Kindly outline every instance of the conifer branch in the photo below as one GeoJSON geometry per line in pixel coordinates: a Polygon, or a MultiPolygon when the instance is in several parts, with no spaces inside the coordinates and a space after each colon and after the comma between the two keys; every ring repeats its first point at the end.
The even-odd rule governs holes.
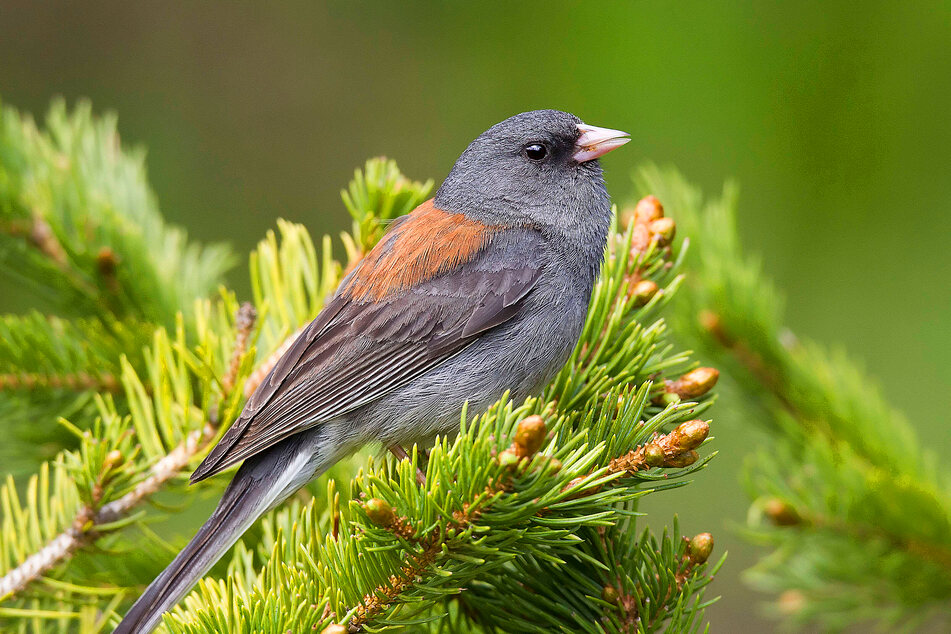
{"type": "MultiPolygon", "coordinates": [[[[0,600],[7,600],[23,590],[31,583],[70,556],[77,550],[89,544],[99,536],[100,527],[115,523],[128,515],[130,511],[161,489],[164,484],[181,473],[198,453],[204,450],[217,434],[218,421],[216,414],[199,430],[191,431],[183,442],[154,464],[148,476],[123,496],[101,507],[98,506],[102,488],[112,469],[122,458],[121,452],[115,450],[108,455],[98,482],[94,483],[90,502],[80,508],[69,528],[52,539],[46,546],[0,578],[0,600]]],[[[234,387],[256,318],[254,307],[248,302],[241,306],[236,316],[236,337],[228,370],[221,382],[223,389],[222,400],[226,400],[234,387]]]]}
{"type": "Polygon", "coordinates": [[[749,537],[773,549],[747,576],[758,588],[778,594],[775,612],[795,625],[814,624],[833,629],[870,620],[883,629],[912,628],[930,619],[947,626],[951,593],[951,478],[933,453],[919,443],[907,421],[888,406],[870,378],[843,355],[795,337],[782,326],[782,298],[762,273],[759,262],[741,252],[736,230],[736,188],[728,185],[722,197],[704,202],[699,192],[674,171],[647,167],[637,177],[642,190],[659,193],[696,241],[688,266],[691,281],[675,313],[678,335],[691,338],[746,397],[750,420],[760,422],[772,442],[756,452],[747,475],[752,502],[749,537]]]}

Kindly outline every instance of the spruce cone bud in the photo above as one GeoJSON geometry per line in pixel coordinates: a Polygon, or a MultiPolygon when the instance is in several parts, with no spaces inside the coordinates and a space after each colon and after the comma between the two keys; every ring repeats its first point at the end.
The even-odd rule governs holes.
{"type": "Polygon", "coordinates": [[[637,204],[634,213],[636,222],[645,224],[658,219],[663,218],[664,214],[663,206],[657,198],[652,195],[648,195],[640,200],[637,204]]]}
{"type": "Polygon", "coordinates": [[[520,459],[517,453],[511,449],[507,449],[498,454],[498,458],[499,462],[502,467],[510,469],[515,467],[518,463],[520,459]]]}
{"type": "Polygon", "coordinates": [[[321,634],[347,634],[348,630],[345,626],[337,624],[331,624],[322,630],[321,634]]]}
{"type": "Polygon", "coordinates": [[[695,419],[681,424],[670,433],[670,439],[671,449],[680,453],[694,449],[700,445],[705,440],[709,433],[709,424],[705,421],[699,419],[695,419]]]}
{"type": "Polygon", "coordinates": [[[122,452],[117,449],[113,450],[106,454],[103,464],[103,469],[108,470],[120,464],[123,460],[123,456],[122,452]]]}
{"type": "Polygon", "coordinates": [[[546,436],[546,426],[544,421],[539,415],[533,415],[522,420],[518,425],[515,436],[515,444],[520,457],[531,456],[542,446],[546,436]]]}
{"type": "Polygon", "coordinates": [[[654,282],[650,280],[641,280],[634,285],[631,289],[631,295],[634,299],[635,306],[639,307],[645,305],[650,302],[652,298],[656,295],[659,289],[658,285],[654,282]]]}
{"type": "Polygon", "coordinates": [[[643,224],[636,224],[632,232],[631,244],[632,250],[642,252],[646,250],[650,243],[651,238],[649,229],[643,224]]]}
{"type": "Polygon", "coordinates": [[[604,585],[601,596],[602,599],[607,602],[615,605],[618,603],[620,596],[618,590],[611,585],[604,585]]]}
{"type": "Polygon", "coordinates": [[[661,218],[651,222],[649,226],[650,233],[657,237],[659,244],[664,245],[669,244],[675,235],[676,229],[676,225],[673,219],[669,218],[661,218]]]}
{"type": "Polygon", "coordinates": [[[798,614],[806,606],[807,600],[805,595],[801,590],[786,590],[778,597],[777,606],[780,612],[785,615],[792,616],[798,614]]]}
{"type": "Polygon", "coordinates": [[[105,277],[110,277],[115,274],[118,263],[118,257],[111,247],[105,246],[98,251],[96,258],[96,266],[99,274],[105,277]]]}
{"type": "Polygon", "coordinates": [[[706,562],[711,554],[714,546],[713,536],[709,533],[701,533],[690,539],[688,547],[688,555],[690,560],[696,565],[702,564],[706,562]]]}
{"type": "Polygon", "coordinates": [[[721,320],[719,315],[709,310],[701,310],[698,316],[699,323],[702,329],[710,333],[716,333],[720,331],[721,327],[721,320]]]}
{"type": "Polygon", "coordinates": [[[659,467],[664,465],[665,461],[665,457],[663,449],[657,443],[650,443],[644,447],[644,458],[647,465],[651,467],[659,467]]]}
{"type": "Polygon", "coordinates": [[[663,466],[670,468],[682,468],[687,467],[695,463],[699,458],[699,454],[695,451],[689,451],[666,459],[663,466]]]}
{"type": "Polygon", "coordinates": [[[395,515],[391,505],[387,502],[379,498],[370,498],[364,505],[365,510],[369,519],[375,524],[382,527],[387,527],[392,525],[395,520],[395,515]]]}
{"type": "Polygon", "coordinates": [[[705,394],[713,388],[717,382],[719,377],[719,372],[717,369],[708,367],[699,367],[681,376],[679,380],[673,383],[672,388],[682,399],[691,399],[696,398],[705,394]]]}
{"type": "Polygon", "coordinates": [[[777,526],[792,526],[800,524],[802,519],[792,506],[779,498],[771,498],[765,503],[764,510],[767,517],[777,526]]]}

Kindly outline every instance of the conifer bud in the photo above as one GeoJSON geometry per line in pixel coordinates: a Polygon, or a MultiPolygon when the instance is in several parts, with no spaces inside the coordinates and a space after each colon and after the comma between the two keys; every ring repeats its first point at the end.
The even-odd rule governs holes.
{"type": "Polygon", "coordinates": [[[611,585],[604,585],[602,592],[601,597],[604,601],[615,605],[618,603],[620,596],[618,590],[611,585]]]}
{"type": "Polygon", "coordinates": [[[331,624],[322,630],[321,634],[347,634],[347,629],[345,626],[337,624],[331,624]]]}
{"type": "Polygon", "coordinates": [[[115,274],[118,263],[118,257],[111,247],[105,246],[98,251],[96,258],[96,266],[99,274],[105,277],[110,277],[115,274]]]}
{"type": "Polygon", "coordinates": [[[671,468],[682,468],[687,467],[695,463],[699,458],[699,454],[695,451],[689,451],[666,459],[663,466],[671,468]]]}
{"type": "Polygon", "coordinates": [[[516,452],[510,448],[499,453],[498,459],[501,466],[508,469],[513,468],[517,465],[520,459],[516,452]]]}
{"type": "Polygon", "coordinates": [[[721,321],[719,315],[709,310],[701,310],[698,316],[698,320],[702,329],[710,333],[717,333],[721,328],[721,321]]]}
{"type": "Polygon", "coordinates": [[[717,382],[719,377],[719,372],[717,369],[708,367],[699,367],[683,375],[676,381],[671,384],[670,388],[675,392],[683,399],[691,399],[696,398],[705,394],[713,388],[717,382]]]}
{"type": "Polygon", "coordinates": [[[639,223],[647,223],[662,218],[664,215],[663,207],[659,200],[653,195],[648,195],[640,200],[637,204],[634,212],[635,220],[639,223]]]}
{"type": "Polygon", "coordinates": [[[690,539],[688,547],[688,555],[690,559],[695,565],[699,565],[705,563],[711,554],[714,546],[713,536],[709,533],[701,533],[690,539]]]}
{"type": "Polygon", "coordinates": [[[657,238],[659,244],[664,245],[669,244],[674,237],[676,230],[676,225],[673,219],[669,218],[660,218],[651,222],[649,226],[650,233],[657,238]]]}
{"type": "Polygon", "coordinates": [[[382,527],[387,527],[392,525],[395,519],[395,515],[391,505],[387,502],[379,498],[370,498],[364,505],[368,518],[375,524],[382,527]]]}
{"type": "Polygon", "coordinates": [[[780,612],[785,615],[792,616],[802,611],[806,604],[806,596],[801,590],[787,590],[778,596],[777,605],[780,612]]]}
{"type": "Polygon", "coordinates": [[[665,457],[663,449],[657,443],[650,443],[644,447],[644,458],[647,465],[651,467],[659,467],[664,465],[665,457]]]}
{"type": "Polygon", "coordinates": [[[522,420],[518,425],[515,436],[515,443],[518,454],[521,457],[530,456],[537,452],[544,442],[546,435],[546,426],[544,421],[539,415],[533,415],[522,420]]]}
{"type": "Polygon", "coordinates": [[[637,251],[642,252],[646,250],[650,243],[651,235],[647,226],[639,223],[635,225],[634,229],[632,231],[631,246],[633,251],[637,251]]]}
{"type": "Polygon", "coordinates": [[[682,453],[696,448],[705,440],[709,433],[709,424],[705,421],[699,419],[695,419],[681,424],[670,433],[670,449],[678,453],[682,453]]]}
{"type": "Polygon", "coordinates": [[[771,498],[764,504],[764,512],[769,519],[777,526],[792,526],[800,524],[802,519],[793,507],[786,502],[778,498],[771,498]]]}
{"type": "Polygon", "coordinates": [[[639,307],[645,305],[650,302],[652,298],[656,295],[659,289],[658,285],[654,282],[650,280],[642,280],[633,285],[630,292],[634,300],[635,306],[639,307]]]}
{"type": "Polygon", "coordinates": [[[108,470],[120,464],[123,460],[123,453],[117,449],[109,452],[106,455],[103,462],[103,470],[108,470]]]}

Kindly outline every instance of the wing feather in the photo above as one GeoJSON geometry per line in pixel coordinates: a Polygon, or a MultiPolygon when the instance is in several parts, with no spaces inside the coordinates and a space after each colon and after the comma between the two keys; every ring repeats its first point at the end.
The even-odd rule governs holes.
{"type": "Polygon", "coordinates": [[[397,389],[462,351],[484,333],[517,315],[538,279],[542,268],[533,262],[510,266],[491,247],[477,253],[463,272],[450,270],[381,298],[356,299],[346,293],[346,283],[315,320],[302,333],[247,402],[244,411],[192,475],[192,482],[207,478],[291,436],[330,419],[344,415],[397,389]]]}

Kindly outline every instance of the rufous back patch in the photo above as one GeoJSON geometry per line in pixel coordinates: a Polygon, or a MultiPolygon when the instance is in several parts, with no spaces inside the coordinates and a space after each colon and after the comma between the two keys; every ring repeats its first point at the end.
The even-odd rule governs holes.
{"type": "Polygon", "coordinates": [[[358,300],[378,300],[388,295],[434,277],[468,260],[484,247],[501,227],[482,224],[461,214],[448,213],[435,207],[431,198],[411,212],[409,217],[381,240],[362,261],[345,291],[358,300]]]}

